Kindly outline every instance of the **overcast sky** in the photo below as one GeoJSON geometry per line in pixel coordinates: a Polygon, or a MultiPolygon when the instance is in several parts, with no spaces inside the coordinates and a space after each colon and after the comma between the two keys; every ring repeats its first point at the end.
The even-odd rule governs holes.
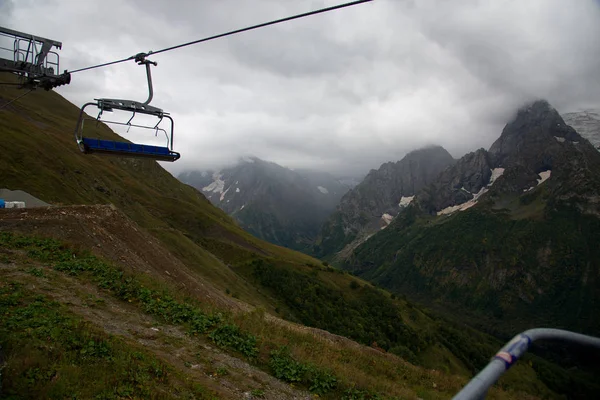
{"type": "MultiPolygon", "coordinates": [[[[152,104],[171,113],[176,122],[175,149],[183,154],[175,164],[162,164],[173,173],[194,168],[212,168],[250,154],[291,167],[320,169],[343,175],[362,174],[386,161],[397,161],[408,151],[429,144],[441,144],[457,158],[480,147],[488,148],[519,105],[536,98],[546,98],[561,112],[600,107],[600,0],[405,0],[378,0],[368,3],[153,56],[159,67],[154,68],[155,96],[152,104]]],[[[341,0],[0,0],[0,25],[61,41],[61,69],[73,69],[108,61],[347,1],[341,0]]],[[[145,101],[146,89],[144,69],[132,62],[74,74],[71,85],[58,89],[61,94],[78,106],[97,97],[128,98],[145,101]]]]}

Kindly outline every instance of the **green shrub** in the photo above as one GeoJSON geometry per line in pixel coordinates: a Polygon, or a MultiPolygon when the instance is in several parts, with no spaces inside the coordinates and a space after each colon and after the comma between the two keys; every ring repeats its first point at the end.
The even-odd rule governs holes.
{"type": "Polygon", "coordinates": [[[241,353],[251,359],[255,358],[258,355],[257,340],[255,336],[241,332],[238,326],[232,325],[225,325],[218,327],[209,334],[209,338],[217,345],[220,347],[233,349],[241,353]]]}

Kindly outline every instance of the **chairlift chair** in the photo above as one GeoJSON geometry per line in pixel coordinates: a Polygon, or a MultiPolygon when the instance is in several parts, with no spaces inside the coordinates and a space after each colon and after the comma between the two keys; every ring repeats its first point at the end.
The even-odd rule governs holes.
{"type": "Polygon", "coordinates": [[[153,90],[150,66],[158,64],[146,59],[146,53],[141,53],[135,56],[135,61],[140,65],[145,65],[147,77],[149,94],[148,99],[143,103],[131,100],[101,98],[83,105],[81,109],[75,132],[75,138],[79,148],[84,154],[114,155],[116,156],[155,159],[154,160],[174,162],[180,158],[180,153],[173,151],[174,120],[160,108],[149,105],[153,97],[153,90]],[[100,111],[95,119],[96,123],[101,121],[106,123],[153,130],[157,136],[160,133],[164,134],[167,142],[165,147],[161,146],[138,144],[128,142],[99,139],[83,137],[85,120],[95,120],[86,116],[85,109],[89,106],[96,106],[100,111]],[[131,118],[125,123],[100,119],[104,112],[113,112],[115,109],[132,113],[131,118]],[[158,122],[153,126],[132,124],[132,122],[136,114],[150,115],[158,118],[158,122]],[[159,126],[164,119],[170,120],[170,126],[167,130],[159,126]]]}

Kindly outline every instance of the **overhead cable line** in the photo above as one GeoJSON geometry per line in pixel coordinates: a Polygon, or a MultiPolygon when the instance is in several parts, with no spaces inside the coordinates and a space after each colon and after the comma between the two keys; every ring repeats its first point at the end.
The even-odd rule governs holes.
{"type": "Polygon", "coordinates": [[[101,64],[87,67],[78,69],[71,71],[67,71],[72,74],[78,72],[107,66],[120,63],[131,60],[135,58],[135,56],[130,57],[114,61],[101,64]]]}
{"type": "Polygon", "coordinates": [[[357,0],[350,2],[312,11],[272,21],[263,23],[240,29],[196,40],[162,49],[157,51],[150,51],[147,53],[142,53],[126,58],[114,61],[69,71],[71,74],[87,70],[103,67],[120,63],[138,58],[140,55],[144,56],[154,55],[165,52],[200,43],[228,36],[256,29],[289,21],[327,12],[365,3],[373,1],[374,0],[357,0]]]}
{"type": "Polygon", "coordinates": [[[0,106],[0,110],[1,110],[11,104],[22,98],[33,91],[33,89],[30,90],[12,100],[0,106]]]}

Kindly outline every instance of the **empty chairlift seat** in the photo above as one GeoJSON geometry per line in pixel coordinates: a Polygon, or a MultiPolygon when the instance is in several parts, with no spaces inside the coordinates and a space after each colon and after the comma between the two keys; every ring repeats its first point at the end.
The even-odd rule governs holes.
{"type": "Polygon", "coordinates": [[[151,72],[151,66],[157,63],[146,59],[147,54],[139,53],[134,57],[137,64],[145,65],[148,85],[148,99],[143,103],[132,100],[103,98],[84,104],[81,109],[75,132],[76,141],[81,151],[88,154],[105,154],[126,157],[137,157],[172,162],[180,159],[180,154],[173,150],[174,123],[172,118],[161,109],[150,105],[153,95],[151,72]],[[95,120],[107,124],[127,127],[127,131],[132,127],[148,129],[154,132],[155,136],[164,132],[167,142],[167,147],[130,143],[126,142],[101,139],[93,139],[84,137],[84,121],[90,118],[85,115],[85,108],[89,106],[96,106],[100,112],[95,120]],[[111,121],[101,118],[104,112],[122,112],[133,113],[127,122],[111,121]],[[131,123],[137,113],[154,117],[159,120],[153,125],[141,125],[131,123]],[[170,127],[163,128],[159,125],[165,119],[170,123],[170,127]]]}
{"type": "Polygon", "coordinates": [[[88,138],[80,138],[80,146],[85,153],[92,154],[96,153],[103,154],[107,154],[145,158],[164,161],[175,161],[180,158],[180,154],[171,150],[167,147],[129,143],[125,142],[88,138]]]}

